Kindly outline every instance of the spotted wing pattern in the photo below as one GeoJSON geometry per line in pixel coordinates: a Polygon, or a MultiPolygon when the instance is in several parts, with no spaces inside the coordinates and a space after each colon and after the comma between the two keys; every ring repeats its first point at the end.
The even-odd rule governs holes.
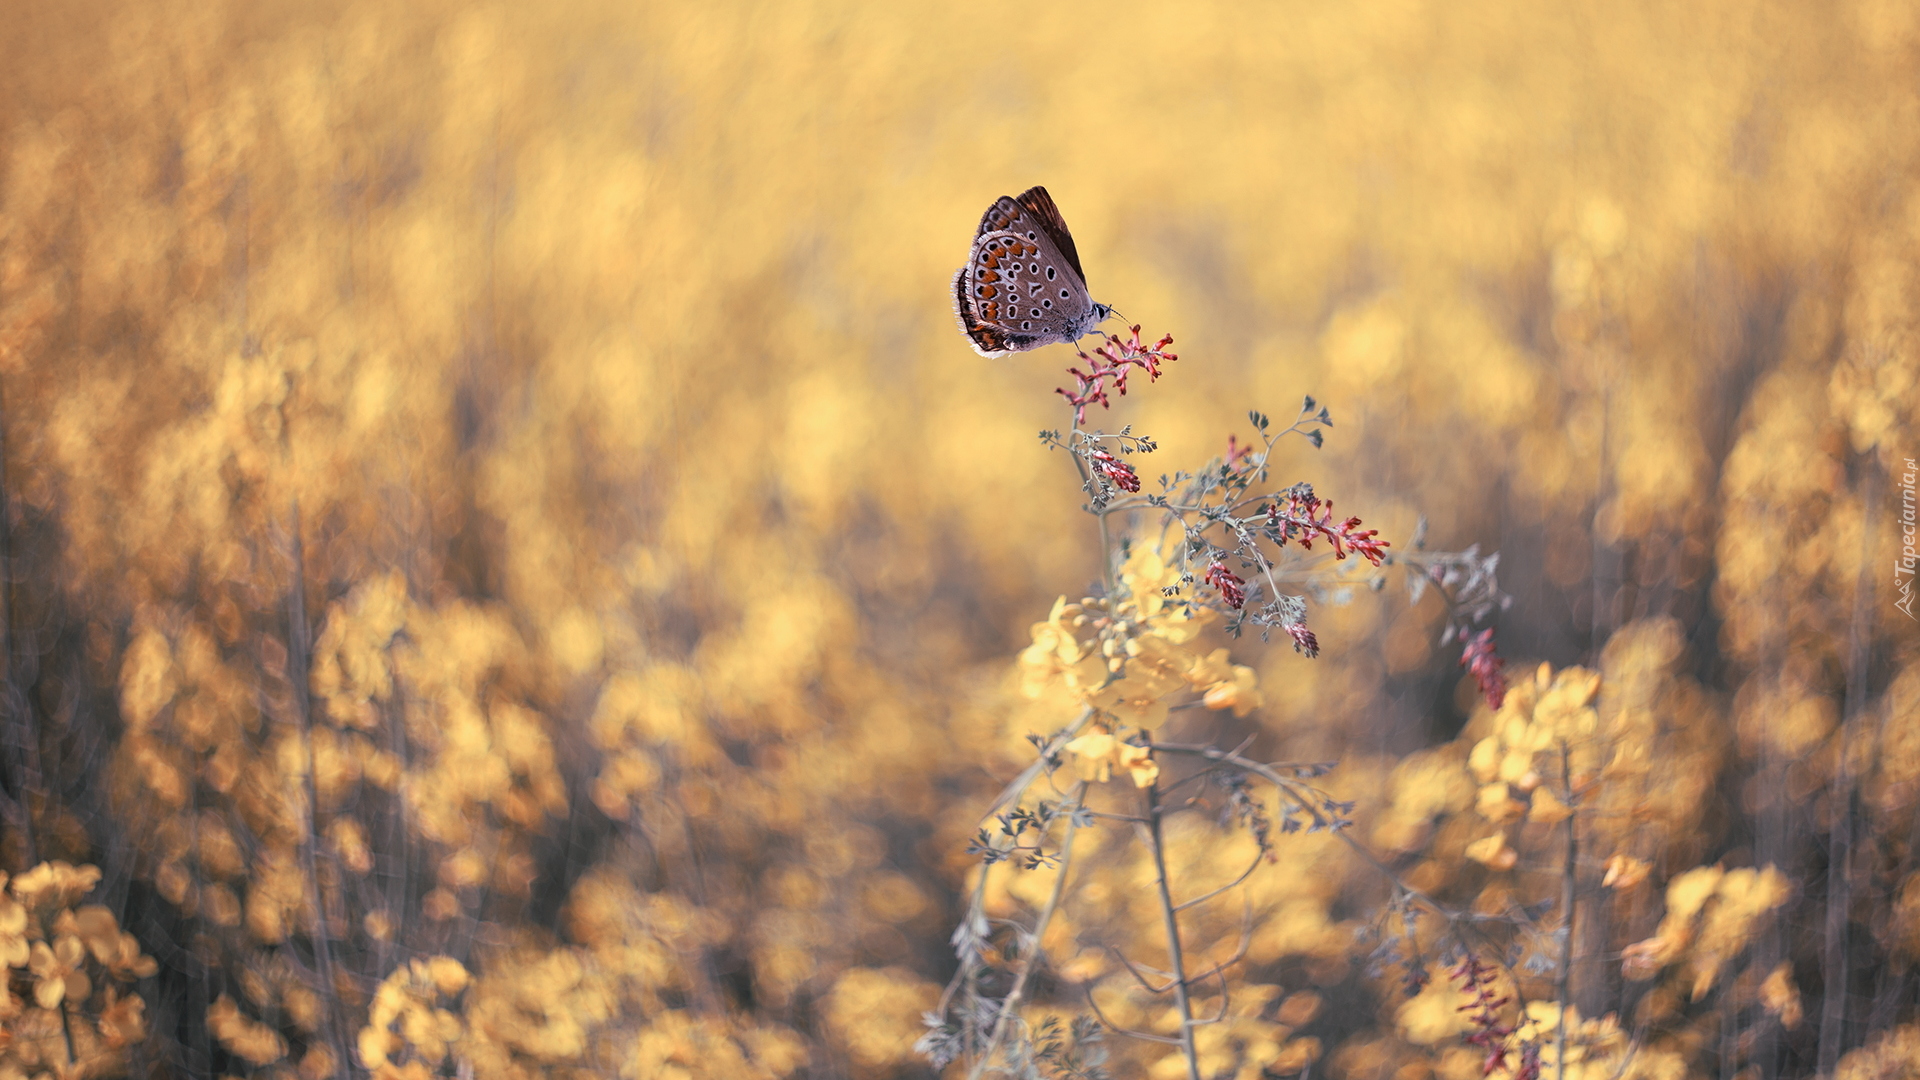
{"type": "Polygon", "coordinates": [[[1085,275],[1078,258],[1076,247],[1063,217],[1044,186],[1035,186],[1017,197],[1015,202],[1032,213],[1070,265],[1084,287],[1085,275]]]}
{"type": "Polygon", "coordinates": [[[1073,343],[1107,315],[1107,308],[1090,300],[1072,241],[1058,210],[1043,187],[1034,187],[1017,198],[1000,197],[984,214],[967,264],[954,278],[957,321],[978,352],[989,357],[1033,349],[1052,343],[1073,343]]]}

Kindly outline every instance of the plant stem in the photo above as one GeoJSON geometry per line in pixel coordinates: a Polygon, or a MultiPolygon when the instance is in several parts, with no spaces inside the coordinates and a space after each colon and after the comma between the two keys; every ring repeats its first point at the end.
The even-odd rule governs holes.
{"type": "MultiPolygon", "coordinates": [[[[1093,511],[1097,519],[1100,534],[1101,576],[1103,591],[1108,602],[1110,615],[1114,603],[1115,585],[1112,564],[1112,545],[1107,517],[1112,507],[1104,507],[1093,511]]],[[[1077,436],[1081,433],[1080,422],[1077,417],[1070,429],[1066,444],[1068,452],[1082,481],[1083,490],[1092,497],[1095,485],[1091,472],[1079,453],[1077,436]]]]}
{"type": "Polygon", "coordinates": [[[1570,810],[1566,823],[1567,831],[1561,902],[1564,924],[1557,988],[1559,1011],[1556,1039],[1557,1053],[1556,1080],[1564,1080],[1567,1050],[1566,1040],[1567,1016],[1570,1000],[1575,904],[1576,899],[1578,846],[1576,829],[1577,813],[1571,811],[1575,804],[1571,783],[1570,752],[1564,740],[1561,746],[1564,785],[1570,810]]]}
{"type": "Polygon", "coordinates": [[[311,728],[310,679],[311,649],[304,594],[304,558],[299,505],[296,497],[291,510],[291,545],[292,579],[288,597],[288,671],[297,719],[306,759],[304,819],[302,823],[301,854],[313,916],[312,941],[323,1006],[320,1026],[333,1058],[335,1077],[344,1076],[347,1059],[339,1015],[332,1004],[337,995],[324,899],[317,866],[317,767],[311,728]]]}
{"type": "Polygon", "coordinates": [[[1186,1058],[1189,1080],[1200,1080],[1201,1075],[1193,1035],[1193,1021],[1177,915],[1172,902],[1166,866],[1163,836],[1163,811],[1159,798],[1159,788],[1157,780],[1146,788],[1148,831],[1156,874],[1156,885],[1167,938],[1176,1004],[1181,1019],[1180,1044],[1186,1058]]]}
{"type": "Polygon", "coordinates": [[[1116,588],[1113,565],[1113,549],[1110,537],[1107,511],[1103,510],[1097,513],[1100,535],[1101,561],[1103,590],[1108,601],[1110,615],[1117,603],[1116,588]]]}
{"type": "MultiPolygon", "coordinates": [[[[1071,863],[1073,843],[1079,826],[1076,814],[1084,799],[1088,783],[1083,781],[1076,787],[1071,805],[1067,811],[1067,824],[1061,847],[1060,863],[1051,892],[1035,923],[1032,946],[1012,987],[1002,1003],[987,1045],[969,1072],[969,1080],[977,1080],[988,1067],[994,1054],[1000,1046],[1022,1000],[1031,977],[1044,959],[1041,943],[1053,917],[1062,900],[1071,863]]],[[[983,893],[986,872],[989,868],[983,867],[981,882],[983,893]]]]}
{"type": "Polygon", "coordinates": [[[0,755],[0,815],[17,841],[17,861],[9,869],[21,874],[38,863],[32,815],[32,799],[43,790],[39,756],[40,742],[27,691],[33,681],[32,672],[22,669],[37,662],[25,651],[18,648],[15,631],[15,584],[18,572],[11,520],[11,503],[6,471],[7,429],[4,399],[0,399],[0,743],[8,752],[0,755]]]}
{"type": "Polygon", "coordinates": [[[1875,457],[1869,455],[1864,463],[1862,485],[1865,490],[1858,569],[1849,624],[1845,697],[1837,739],[1838,753],[1831,786],[1827,881],[1822,957],[1822,1013],[1815,1061],[1821,1075],[1832,1075],[1848,1037],[1848,986],[1851,977],[1849,916],[1853,901],[1856,795],[1854,740],[1866,708],[1872,647],[1871,597],[1874,593],[1872,550],[1876,531],[1880,474],[1875,457]]]}

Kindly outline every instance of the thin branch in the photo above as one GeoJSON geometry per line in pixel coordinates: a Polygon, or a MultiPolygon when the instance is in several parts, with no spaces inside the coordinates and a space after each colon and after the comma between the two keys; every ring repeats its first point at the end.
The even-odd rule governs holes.
{"type": "Polygon", "coordinates": [[[1132,1038],[1169,1045],[1181,1045],[1183,1040],[1176,1038],[1138,1031],[1120,1026],[1112,1022],[1099,1007],[1089,987],[1085,992],[1085,996],[1091,1009],[1104,1027],[1109,1031],[1132,1038]]]}
{"type": "Polygon", "coordinates": [[[1823,950],[1823,999],[1816,1060],[1821,1075],[1832,1075],[1847,1037],[1847,985],[1850,980],[1849,910],[1852,906],[1855,863],[1856,778],[1853,772],[1854,735],[1862,725],[1858,720],[1867,707],[1869,666],[1872,652],[1871,598],[1874,594],[1872,547],[1876,532],[1880,474],[1876,458],[1869,455],[1864,472],[1865,497],[1862,515],[1861,556],[1852,599],[1843,714],[1838,735],[1838,753],[1833,775],[1823,950]]]}
{"type": "Polygon", "coordinates": [[[1208,746],[1187,744],[1165,744],[1154,742],[1152,749],[1192,754],[1229,764],[1261,777],[1296,801],[1315,823],[1331,832],[1399,890],[1452,924],[1481,922],[1485,919],[1441,903],[1406,882],[1402,877],[1344,830],[1331,828],[1332,823],[1314,805],[1312,800],[1296,781],[1281,775],[1272,766],[1208,746]]]}
{"type": "Polygon", "coordinates": [[[1239,885],[1248,879],[1266,858],[1267,853],[1262,851],[1257,853],[1252,863],[1243,872],[1230,882],[1206,893],[1177,905],[1175,911],[1182,911],[1205,902],[1239,885]]]}
{"type": "Polygon", "coordinates": [[[1251,898],[1246,896],[1241,939],[1233,955],[1226,959],[1218,962],[1206,972],[1193,976],[1190,981],[1196,981],[1221,973],[1242,961],[1250,950],[1253,922],[1251,898]]]}
{"type": "Polygon", "coordinates": [[[299,506],[296,497],[291,510],[291,544],[292,578],[288,598],[288,668],[300,734],[307,759],[302,846],[302,855],[313,920],[312,939],[323,1010],[322,1025],[331,1048],[335,1077],[344,1077],[347,1060],[338,1011],[333,1005],[339,994],[334,975],[325,904],[318,876],[316,822],[318,804],[309,689],[311,655],[304,589],[304,557],[299,506]]]}
{"type": "Polygon", "coordinates": [[[1046,768],[1048,762],[1064,748],[1086,725],[1093,717],[1094,711],[1091,707],[1083,708],[1080,716],[1065,730],[1061,732],[1043,748],[1036,759],[1002,789],[1001,793],[981,816],[979,822],[984,825],[1003,807],[1018,800],[1032,783],[1046,768]]]}
{"type": "MultiPolygon", "coordinates": [[[[1052,919],[1062,900],[1071,865],[1073,842],[1079,827],[1077,814],[1073,812],[1084,799],[1088,783],[1082,781],[1074,793],[1074,806],[1066,815],[1067,827],[1062,841],[1060,861],[1053,888],[1035,923],[1033,934],[1033,945],[1012,987],[1003,1001],[988,1042],[969,1073],[969,1080],[977,1080],[989,1066],[1023,997],[1031,976],[1042,964],[1044,957],[1042,942],[1052,919]]],[[[987,871],[983,866],[982,877],[983,882],[987,871]]]]}
{"type": "Polygon", "coordinates": [[[1184,967],[1184,960],[1177,915],[1173,907],[1166,866],[1162,816],[1157,782],[1147,786],[1145,793],[1150,821],[1147,827],[1156,874],[1155,882],[1166,934],[1174,983],[1175,1002],[1181,1021],[1181,1044],[1187,1063],[1189,1080],[1200,1080],[1200,1068],[1192,1031],[1193,1017],[1184,967]]]}
{"type": "Polygon", "coordinates": [[[1094,818],[1114,821],[1137,825],[1146,824],[1145,819],[1138,816],[1086,810],[1082,813],[1094,818]]]}
{"type": "Polygon", "coordinates": [[[1119,959],[1140,986],[1150,994],[1157,995],[1164,993],[1172,987],[1172,981],[1162,987],[1155,987],[1141,975],[1139,968],[1144,966],[1148,972],[1163,975],[1170,974],[1148,966],[1134,964],[1123,952],[1109,945],[1105,947],[1110,954],[1119,959]]]}
{"type": "Polygon", "coordinates": [[[1218,977],[1221,987],[1221,999],[1219,1008],[1215,1016],[1191,1021],[1189,1027],[1196,1027],[1218,1023],[1225,1019],[1230,1005],[1231,995],[1229,986],[1224,974],[1224,969],[1217,964],[1214,970],[1205,975],[1197,976],[1192,980],[1196,983],[1210,977],[1218,977]]]}
{"type": "MultiPolygon", "coordinates": [[[[1575,909],[1578,864],[1577,813],[1570,811],[1566,820],[1567,831],[1561,902],[1564,922],[1557,985],[1559,1012],[1556,1037],[1557,1055],[1556,1080],[1565,1080],[1567,1015],[1570,999],[1575,909]]],[[[1570,750],[1563,739],[1561,745],[1563,779],[1570,809],[1575,805],[1571,779],[1570,750]]]]}

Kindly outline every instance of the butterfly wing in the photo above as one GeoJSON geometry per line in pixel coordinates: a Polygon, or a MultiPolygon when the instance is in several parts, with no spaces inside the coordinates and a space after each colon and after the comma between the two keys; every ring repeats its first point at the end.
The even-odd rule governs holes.
{"type": "Polygon", "coordinates": [[[1063,217],[1044,186],[1035,186],[1018,196],[1015,201],[1034,215],[1084,285],[1085,275],[1077,255],[1077,249],[1063,217]]]}
{"type": "Polygon", "coordinates": [[[1025,232],[995,231],[977,238],[967,266],[956,276],[955,288],[961,326],[981,353],[991,355],[1034,348],[1053,343],[1072,343],[1089,332],[1100,316],[1082,284],[1043,230],[1025,232]]]}
{"type": "Polygon", "coordinates": [[[1034,187],[1017,198],[1001,197],[989,207],[977,232],[967,265],[957,273],[954,282],[957,320],[977,351],[986,356],[998,356],[1059,342],[1072,344],[1106,316],[1106,309],[1090,300],[1072,241],[1058,210],[1043,187],[1034,187]]]}
{"type": "Polygon", "coordinates": [[[997,325],[981,321],[969,292],[970,268],[965,266],[955,274],[955,315],[961,330],[970,340],[976,352],[985,357],[993,358],[1020,351],[1026,351],[1047,343],[1035,335],[1011,334],[997,325]]]}
{"type": "Polygon", "coordinates": [[[1034,186],[1016,197],[1001,196],[985,213],[976,234],[976,239],[991,232],[1008,231],[1022,233],[1032,240],[1034,231],[1044,231],[1084,286],[1085,275],[1077,255],[1077,249],[1063,217],[1044,186],[1034,186]]]}

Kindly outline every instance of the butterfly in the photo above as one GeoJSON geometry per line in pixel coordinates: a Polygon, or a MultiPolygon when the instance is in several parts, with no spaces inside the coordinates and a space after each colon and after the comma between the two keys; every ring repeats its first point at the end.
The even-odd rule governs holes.
{"type": "Polygon", "coordinates": [[[1034,186],[1017,197],[1002,196],[983,214],[967,263],[954,277],[956,319],[978,354],[995,357],[1057,343],[1073,344],[1113,313],[1111,307],[1091,300],[1072,237],[1059,211],[1044,187],[1034,186]]]}

